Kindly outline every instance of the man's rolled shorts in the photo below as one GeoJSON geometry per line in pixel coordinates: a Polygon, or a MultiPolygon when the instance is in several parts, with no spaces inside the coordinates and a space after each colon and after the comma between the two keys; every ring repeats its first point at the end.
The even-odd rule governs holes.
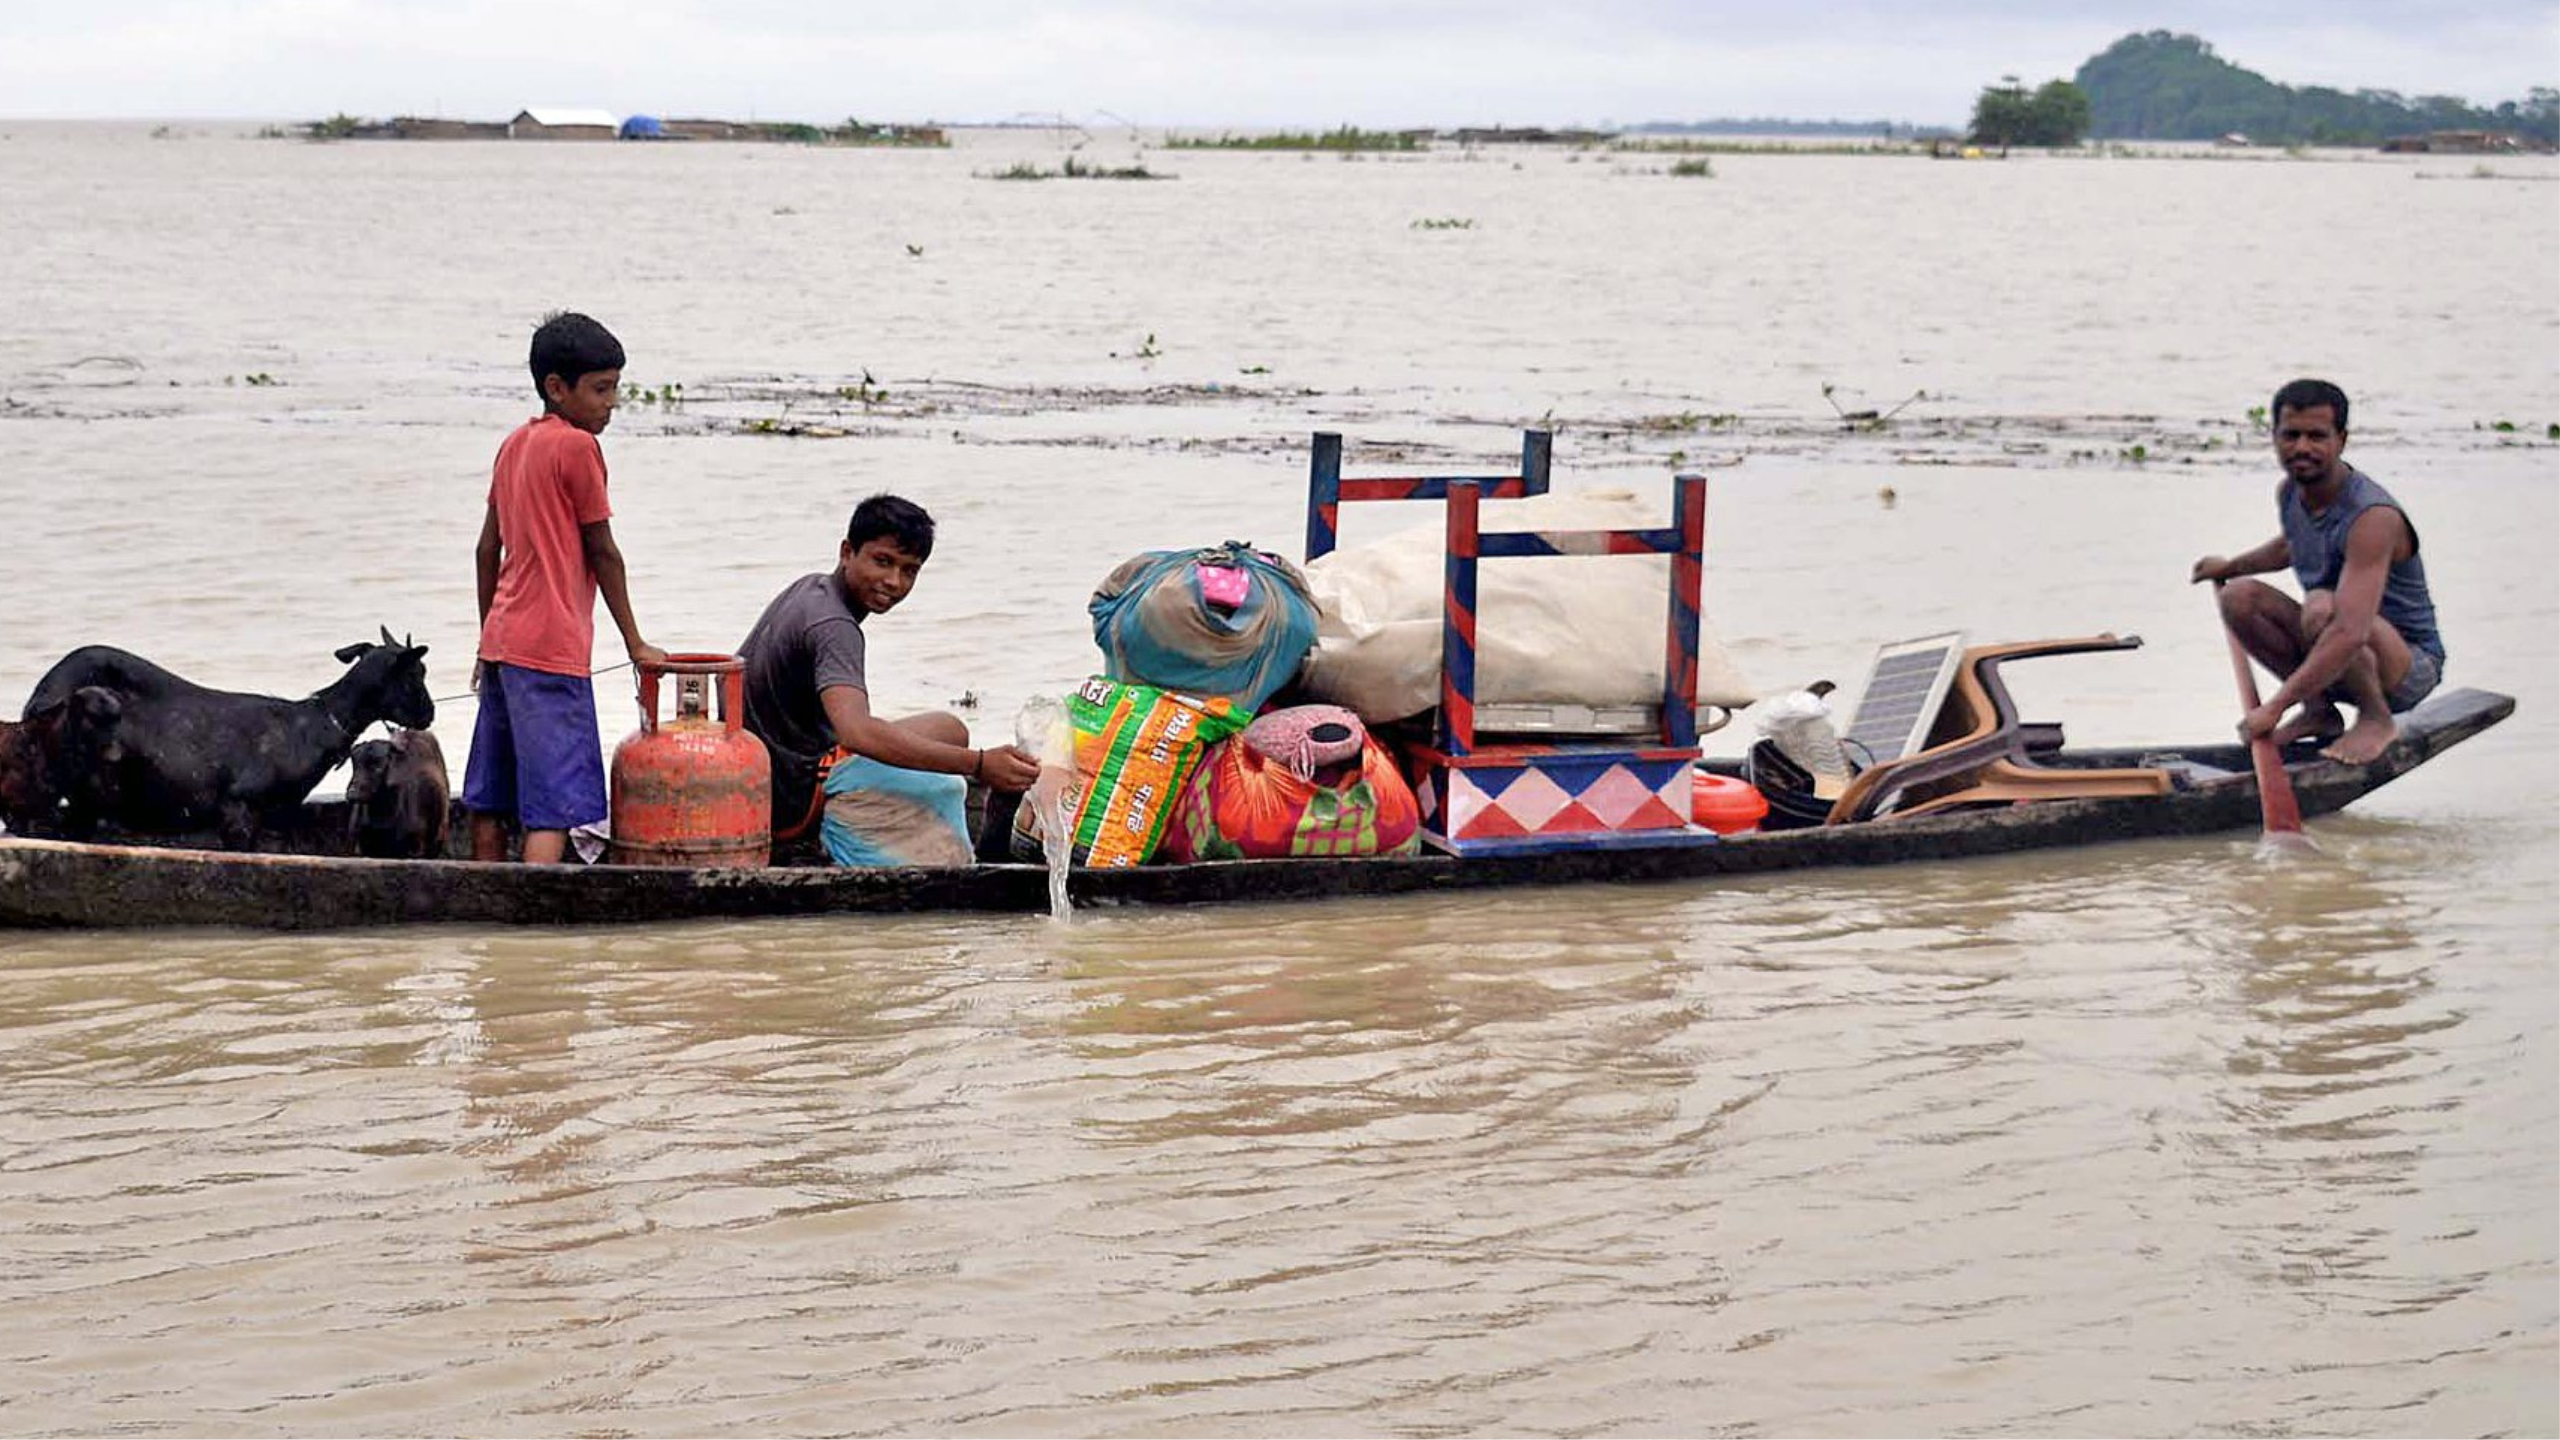
{"type": "Polygon", "coordinates": [[[2402,681],[2387,694],[2386,699],[2390,711],[2395,714],[2406,712],[2421,702],[2439,685],[2442,675],[2442,660],[2430,651],[2412,646],[2411,663],[2402,681]]]}
{"type": "Polygon", "coordinates": [[[492,663],[483,677],[462,802],[472,812],[513,816],[525,830],[566,830],[606,819],[608,803],[592,684],[589,678],[492,663]]]}

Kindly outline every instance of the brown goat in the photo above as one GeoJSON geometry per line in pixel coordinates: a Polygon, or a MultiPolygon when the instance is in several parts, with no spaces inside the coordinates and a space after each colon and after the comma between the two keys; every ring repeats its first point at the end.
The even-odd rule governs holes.
{"type": "Polygon", "coordinates": [[[18,834],[61,834],[61,812],[65,799],[95,799],[110,782],[112,764],[121,754],[116,738],[122,711],[121,697],[103,687],[85,686],[15,722],[0,721],[0,822],[18,834]]]}
{"type": "Polygon", "coordinates": [[[347,791],[350,830],[359,854],[380,858],[443,858],[450,811],[449,778],[438,740],[426,730],[395,730],[389,739],[362,742],[351,752],[347,791]]]}

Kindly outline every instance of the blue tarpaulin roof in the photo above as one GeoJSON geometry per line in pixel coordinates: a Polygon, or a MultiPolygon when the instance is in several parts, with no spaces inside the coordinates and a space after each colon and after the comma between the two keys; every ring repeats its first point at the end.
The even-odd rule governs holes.
{"type": "Polygon", "coordinates": [[[661,121],[654,116],[635,114],[622,121],[619,130],[620,138],[663,138],[666,132],[661,121]]]}

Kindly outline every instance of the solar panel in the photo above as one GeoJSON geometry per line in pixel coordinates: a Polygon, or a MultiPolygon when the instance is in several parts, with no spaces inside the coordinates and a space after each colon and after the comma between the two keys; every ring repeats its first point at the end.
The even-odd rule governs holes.
{"type": "Polygon", "coordinates": [[[1844,737],[1854,762],[1864,766],[1900,759],[1924,747],[1962,656],[1964,637],[1960,631],[1881,645],[1844,737]]]}

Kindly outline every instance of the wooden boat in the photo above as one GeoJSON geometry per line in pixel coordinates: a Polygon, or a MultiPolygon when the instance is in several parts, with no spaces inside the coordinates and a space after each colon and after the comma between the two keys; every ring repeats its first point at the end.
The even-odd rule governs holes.
{"type": "MultiPolygon", "coordinates": [[[[242,853],[0,837],[0,926],[94,927],[203,926],[322,929],[430,923],[563,925],[866,912],[1037,912],[1049,909],[1049,873],[1037,866],[1008,864],[936,869],[530,867],[449,860],[374,860],[340,853],[242,853]]],[[[1435,890],[1560,884],[1689,881],[1826,866],[1922,862],[2141,838],[2247,830],[2261,823],[2255,781],[2243,747],[2224,744],[2060,751],[2043,762],[2058,769],[2167,768],[2177,781],[2166,794],[2059,799],[1733,836],[1703,843],[1536,854],[1250,861],[1071,872],[1068,893],[1079,907],[1309,900],[1435,890]]],[[[2401,718],[2401,737],[2373,763],[2347,766],[2305,751],[2287,766],[2305,816],[2333,812],[2509,716],[2515,702],[2505,695],[2466,688],[2443,693],[2401,718]]],[[[344,805],[319,801],[279,843],[308,852],[346,846],[344,805]]]]}

